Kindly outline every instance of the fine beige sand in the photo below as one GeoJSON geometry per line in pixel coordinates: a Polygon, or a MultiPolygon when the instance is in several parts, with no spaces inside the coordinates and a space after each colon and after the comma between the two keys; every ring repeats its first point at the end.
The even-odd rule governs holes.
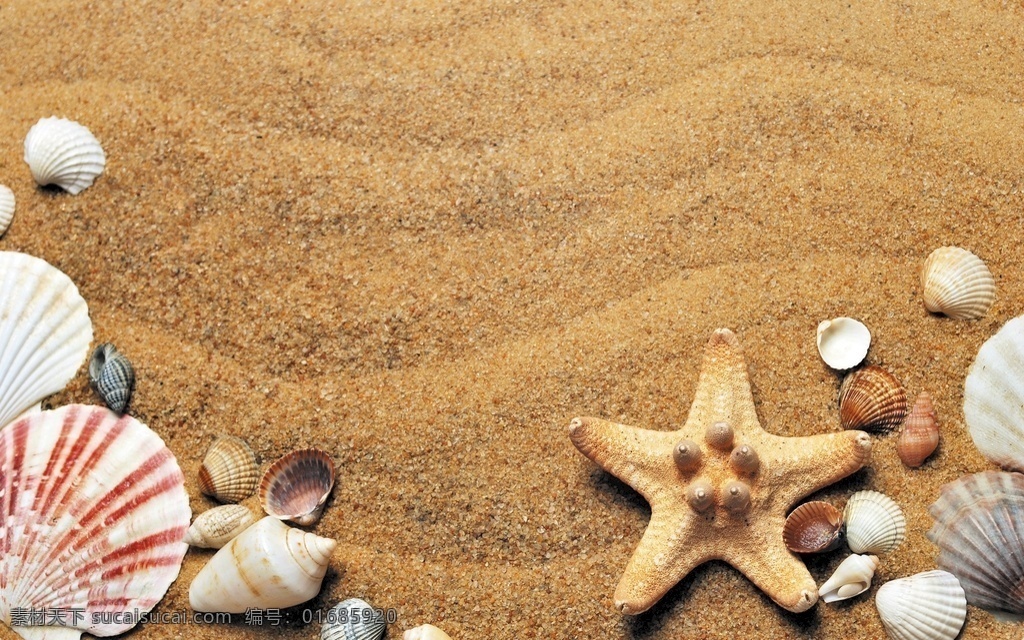
{"type": "MultiPolygon", "coordinates": [[[[195,480],[203,454],[218,432],[244,436],[267,464],[296,447],[317,446],[333,454],[340,478],[316,532],[340,541],[321,594],[278,625],[145,625],[131,634],[138,640],[318,638],[319,628],[300,619],[354,595],[398,613],[387,639],[430,621],[457,639],[884,638],[873,597],[879,583],[935,567],[928,508],[944,482],[991,467],[968,438],[962,411],[964,377],[981,343],[1024,308],[1024,4],[1018,1],[835,2],[827,0],[554,3],[509,1],[288,2],[14,0],[0,5],[0,182],[15,190],[18,212],[0,248],[40,256],[70,275],[89,304],[96,340],[116,342],[137,367],[138,386],[131,412],[163,436],[184,469],[194,513],[213,507],[195,480]],[[919,470],[906,470],[895,457],[895,435],[877,438],[871,467],[815,495],[840,505],[859,488],[887,492],[907,511],[909,539],[883,560],[871,592],[850,602],[787,614],[727,564],[711,562],[696,569],[647,614],[625,618],[613,609],[612,593],[650,518],[645,500],[574,450],[566,431],[572,416],[591,415],[648,428],[671,429],[686,419],[707,337],[718,327],[733,328],[746,352],[757,410],[766,430],[788,437],[836,431],[839,376],[822,363],[814,347],[817,322],[843,314],[864,320],[875,336],[867,361],[894,371],[913,396],[925,389],[935,397],[943,438],[939,452],[919,470]],[[88,125],[107,150],[108,169],[78,197],[36,187],[22,158],[23,137],[35,120],[54,114],[88,125]],[[932,248],[953,244],[973,250],[988,263],[997,281],[998,299],[984,320],[965,323],[927,314],[922,303],[918,269],[932,248]]],[[[189,583],[212,553],[192,550],[158,611],[187,612],[189,583]]],[[[972,606],[962,638],[1020,638],[1024,631],[972,606]]],[[[83,372],[48,405],[96,401],[83,372]]],[[[807,562],[821,584],[845,555],[839,551],[807,562]]]]}

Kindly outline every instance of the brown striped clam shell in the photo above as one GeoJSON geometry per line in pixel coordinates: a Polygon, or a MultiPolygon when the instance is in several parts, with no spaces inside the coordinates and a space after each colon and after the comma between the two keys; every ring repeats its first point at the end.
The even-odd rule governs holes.
{"type": "Polygon", "coordinates": [[[885,369],[876,365],[871,365],[847,375],[840,388],[839,397],[840,420],[843,428],[849,430],[862,430],[877,433],[889,432],[899,426],[907,414],[907,400],[904,388],[896,377],[885,369]]]}
{"type": "Polygon", "coordinates": [[[829,551],[840,544],[843,521],[843,513],[833,505],[820,501],[812,501],[800,505],[787,517],[783,530],[783,539],[788,549],[796,553],[815,553],[829,551]]]}
{"type": "Polygon", "coordinates": [[[937,448],[939,440],[939,429],[935,410],[930,395],[926,392],[922,392],[918,397],[910,413],[904,423],[897,442],[897,452],[902,462],[907,466],[913,468],[919,467],[937,448]]]}
{"type": "Polygon", "coordinates": [[[201,492],[224,503],[236,503],[252,495],[259,479],[259,464],[256,455],[245,441],[233,436],[221,436],[211,446],[204,459],[199,472],[199,481],[201,492]]]}
{"type": "Polygon", "coordinates": [[[320,449],[310,448],[292,452],[277,460],[265,473],[260,483],[259,494],[261,504],[268,514],[282,520],[289,520],[303,526],[314,524],[319,518],[335,482],[335,467],[329,455],[320,449]]]}

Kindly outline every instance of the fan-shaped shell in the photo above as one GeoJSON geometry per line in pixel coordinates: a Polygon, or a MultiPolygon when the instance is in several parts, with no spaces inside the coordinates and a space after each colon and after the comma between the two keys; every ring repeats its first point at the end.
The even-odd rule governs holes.
{"type": "Polygon", "coordinates": [[[329,610],[326,619],[321,628],[320,640],[380,640],[386,632],[387,623],[380,611],[375,609],[365,601],[357,598],[352,598],[339,603],[329,610]]]}
{"type": "Polygon", "coordinates": [[[820,323],[817,329],[817,347],[820,355],[825,363],[831,368],[839,370],[845,370],[854,367],[862,362],[866,356],[871,342],[871,334],[867,327],[855,318],[841,317],[831,320],[827,320],[820,323]]]}
{"type": "Polygon", "coordinates": [[[36,182],[42,186],[53,184],[74,195],[89,187],[105,168],[105,155],[99,142],[85,126],[67,119],[51,117],[41,119],[29,130],[24,143],[24,158],[29,167],[36,182]]]}
{"type": "Polygon", "coordinates": [[[226,544],[196,576],[189,589],[189,601],[193,610],[207,612],[241,613],[251,608],[268,609],[286,608],[305,602],[317,595],[336,544],[334,540],[289,527],[276,518],[266,516],[226,544]]]}
{"type": "Polygon", "coordinates": [[[92,337],[92,327],[86,303],[69,277],[43,260],[25,254],[0,251],[0,425],[5,425],[48,396],[64,388],[85,360],[92,337]]]}
{"type": "Polygon", "coordinates": [[[0,235],[3,235],[6,231],[13,219],[16,201],[13,191],[5,185],[0,185],[0,235]]]}
{"type": "Polygon", "coordinates": [[[840,422],[845,430],[863,430],[877,433],[890,431],[898,426],[907,415],[907,400],[905,390],[893,374],[876,365],[871,365],[846,376],[840,388],[839,397],[840,422]]]}
{"type": "Polygon", "coordinates": [[[228,542],[257,521],[249,509],[243,505],[227,504],[210,509],[197,516],[186,534],[184,541],[191,546],[220,549],[228,542]]]}
{"type": "Polygon", "coordinates": [[[259,465],[256,455],[244,440],[231,436],[221,436],[216,439],[206,454],[199,472],[199,484],[202,492],[223,502],[233,503],[238,502],[252,495],[259,479],[259,465]]]}
{"type": "Polygon", "coordinates": [[[260,484],[259,493],[261,503],[267,514],[283,520],[290,520],[302,526],[311,525],[319,519],[326,501],[334,485],[335,471],[333,462],[326,452],[313,448],[294,451],[277,460],[265,473],[260,484]]]}
{"type": "Polygon", "coordinates": [[[843,523],[843,513],[827,502],[813,501],[800,505],[787,517],[783,530],[783,539],[788,549],[797,553],[814,553],[827,551],[839,545],[843,523]]]}
{"type": "Polygon", "coordinates": [[[827,603],[851,598],[864,592],[869,588],[875,571],[879,563],[878,558],[872,555],[851,555],[841,563],[833,574],[819,589],[819,596],[827,603]]]}
{"type": "MultiPolygon", "coordinates": [[[[73,629],[59,629],[61,639],[80,630],[98,636],[121,634],[136,623],[102,616],[134,611],[148,612],[156,605],[176,577],[187,547],[182,541],[191,515],[183,475],[174,457],[157,434],[132,417],[119,417],[105,408],[73,405],[15,421],[0,433],[0,508],[4,514],[0,526],[0,619],[12,622],[12,611],[77,610],[85,615],[73,621],[70,614],[64,619],[73,629]]],[[[39,638],[39,628],[15,625],[13,629],[26,638],[39,638]]]]}
{"type": "Polygon", "coordinates": [[[1020,538],[1024,529],[1024,476],[1018,473],[986,471],[961,478],[942,487],[939,498],[928,510],[936,522],[926,536],[939,547],[938,568],[954,573],[966,593],[967,602],[975,606],[1024,614],[1024,541],[1020,538]]]}
{"type": "Polygon", "coordinates": [[[446,633],[437,627],[429,624],[425,624],[406,631],[403,635],[403,640],[453,640],[446,633]]]}
{"type": "Polygon", "coordinates": [[[844,510],[847,543],[852,552],[860,554],[866,553],[881,554],[890,552],[899,546],[906,537],[906,521],[902,509],[889,497],[875,491],[859,491],[851,496],[844,510]]]}
{"type": "Polygon", "coordinates": [[[885,629],[892,640],[954,640],[960,632],[966,618],[967,604],[964,591],[956,577],[950,573],[939,569],[888,582],[881,586],[876,595],[876,606],[885,629]]]}
{"type": "Polygon", "coordinates": [[[897,442],[897,453],[903,463],[909,467],[915,468],[920,466],[937,448],[939,440],[939,429],[936,415],[930,395],[923,391],[919,396],[904,423],[897,442]]]}
{"type": "Polygon", "coordinates": [[[993,336],[982,345],[965,381],[964,398],[964,413],[967,426],[975,445],[986,458],[1005,468],[1024,471],[1024,315],[1009,321],[993,336]]]}
{"type": "Polygon", "coordinates": [[[135,373],[130,361],[110,343],[103,343],[95,349],[91,358],[88,370],[91,381],[106,406],[117,413],[124,413],[128,406],[135,383],[135,373]]]}
{"type": "Polygon", "coordinates": [[[932,252],[927,259],[922,270],[922,286],[925,305],[929,312],[940,313],[954,319],[978,319],[985,315],[995,299],[995,284],[993,276],[983,261],[970,251],[957,247],[942,247],[932,252]]]}

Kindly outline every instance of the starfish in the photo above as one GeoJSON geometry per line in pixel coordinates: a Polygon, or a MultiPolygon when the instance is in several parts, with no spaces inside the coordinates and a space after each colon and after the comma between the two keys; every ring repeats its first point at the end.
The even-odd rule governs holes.
{"type": "Polygon", "coordinates": [[[718,329],[706,345],[701,373],[688,419],[681,429],[674,431],[646,430],[596,418],[576,417],[569,426],[570,439],[583,454],[639,492],[651,505],[651,520],[614,593],[615,607],[625,614],[642,614],[698,565],[715,558],[731,564],[783,608],[797,613],[809,609],[819,599],[816,583],[800,559],[787,549],[781,536],[786,515],[798,500],[859,470],[870,459],[871,441],[867,433],[852,430],[804,437],[781,437],[766,432],[758,421],[744,357],[736,336],[729,329],[718,329]]]}

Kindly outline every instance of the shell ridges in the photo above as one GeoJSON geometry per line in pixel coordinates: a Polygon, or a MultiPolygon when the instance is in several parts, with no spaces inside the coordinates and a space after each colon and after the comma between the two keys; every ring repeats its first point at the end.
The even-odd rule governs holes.
{"type": "Polygon", "coordinates": [[[813,501],[800,505],[787,517],[783,530],[783,538],[789,550],[798,553],[815,553],[830,550],[840,542],[843,523],[843,513],[827,502],[813,501]]]}
{"type": "Polygon", "coordinates": [[[205,494],[227,503],[236,503],[252,495],[259,479],[259,468],[257,456],[243,439],[232,436],[220,436],[214,441],[203,460],[199,473],[200,490],[205,494]]]}
{"type": "Polygon", "coordinates": [[[320,640],[380,640],[386,632],[387,623],[379,613],[367,602],[358,598],[351,598],[337,604],[328,612],[327,617],[321,628],[320,640]]]}
{"type": "Polygon", "coordinates": [[[922,272],[922,284],[925,306],[930,312],[941,313],[953,319],[973,320],[983,317],[991,306],[995,298],[995,281],[989,269],[981,259],[970,251],[957,247],[942,247],[932,252],[926,260],[922,272]]]}
{"type": "Polygon", "coordinates": [[[876,607],[889,637],[895,640],[952,640],[957,637],[966,619],[967,603],[964,590],[955,576],[947,571],[933,570],[888,582],[880,587],[876,595],[876,607]]]}
{"type": "Polygon", "coordinates": [[[29,166],[35,181],[42,186],[56,184],[72,195],[76,195],[92,184],[105,168],[106,158],[100,143],[86,127],[68,119],[50,117],[41,119],[29,130],[24,143],[24,160],[29,166]]]}
{"type": "Polygon", "coordinates": [[[13,191],[8,187],[4,185],[0,185],[0,235],[4,234],[11,223],[14,216],[16,201],[13,191]]]}
{"type": "Polygon", "coordinates": [[[877,365],[871,365],[846,376],[840,388],[839,397],[840,420],[843,428],[885,433],[895,428],[903,421],[907,413],[907,398],[903,386],[893,374],[877,365]]]}
{"type": "Polygon", "coordinates": [[[851,496],[844,510],[847,544],[854,553],[884,554],[892,551],[900,545],[906,536],[906,520],[902,509],[889,497],[877,491],[859,491],[851,496]]]}
{"type": "Polygon", "coordinates": [[[964,389],[964,416],[971,437],[979,451],[988,459],[1005,468],[1024,472],[1024,315],[1010,320],[993,336],[982,345],[966,377],[964,389]]]}
{"type": "Polygon", "coordinates": [[[335,481],[335,467],[329,455],[320,449],[311,448],[294,451],[277,460],[265,473],[260,483],[259,494],[261,504],[268,514],[283,520],[291,520],[302,526],[311,525],[318,520],[335,481]]]}
{"type": "Polygon", "coordinates": [[[135,372],[130,362],[112,343],[103,343],[95,349],[91,358],[88,369],[91,382],[106,405],[112,410],[120,414],[124,413],[130,401],[135,384],[135,372]]]}

